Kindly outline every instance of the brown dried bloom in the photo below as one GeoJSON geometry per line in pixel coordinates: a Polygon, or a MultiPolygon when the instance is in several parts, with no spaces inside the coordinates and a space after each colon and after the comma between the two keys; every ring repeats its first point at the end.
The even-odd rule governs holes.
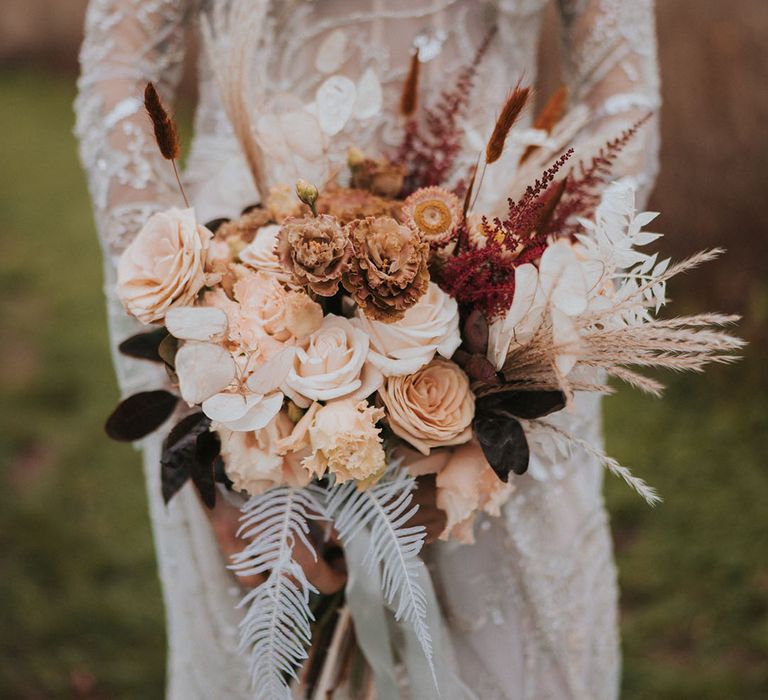
{"type": "Polygon", "coordinates": [[[367,317],[387,323],[394,322],[402,318],[406,310],[415,304],[426,291],[429,281],[428,263],[429,247],[416,230],[401,224],[391,217],[368,218],[351,222],[347,227],[352,248],[352,258],[343,280],[344,286],[367,317]]]}
{"type": "Polygon", "coordinates": [[[440,187],[429,187],[417,190],[407,198],[403,204],[403,215],[404,221],[420,231],[425,240],[434,248],[445,248],[454,236],[461,220],[461,208],[458,198],[452,193],[440,187]]]}
{"type": "Polygon", "coordinates": [[[320,195],[317,201],[317,212],[328,214],[336,217],[342,225],[349,223],[354,220],[368,217],[389,216],[399,219],[402,203],[377,196],[365,190],[358,189],[336,188],[325,189],[320,195]]]}
{"type": "Polygon", "coordinates": [[[282,265],[293,274],[295,280],[300,286],[307,287],[318,295],[329,297],[337,293],[341,277],[350,259],[351,249],[346,232],[335,217],[328,215],[320,215],[316,217],[296,218],[292,217],[285,220],[277,237],[277,251],[282,265]]]}
{"type": "Polygon", "coordinates": [[[405,166],[392,163],[385,159],[377,160],[366,158],[360,163],[355,165],[352,169],[351,187],[367,190],[382,197],[393,198],[398,196],[403,187],[406,170],[405,166]]]}
{"type": "Polygon", "coordinates": [[[216,239],[227,240],[233,237],[238,238],[247,244],[253,241],[259,229],[268,224],[272,219],[268,211],[259,207],[250,210],[238,218],[225,222],[216,230],[216,239]]]}

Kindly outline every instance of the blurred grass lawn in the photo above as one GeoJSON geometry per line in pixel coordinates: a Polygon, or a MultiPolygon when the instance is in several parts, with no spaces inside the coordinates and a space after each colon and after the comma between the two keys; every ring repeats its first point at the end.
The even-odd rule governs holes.
{"type": "MultiPolygon", "coordinates": [[[[33,73],[0,73],[0,129],[4,166],[0,171],[2,334],[0,374],[0,692],[1,698],[161,698],[164,673],[163,616],[138,457],[131,448],[108,442],[100,427],[117,397],[108,354],[101,290],[100,256],[71,132],[73,88],[70,82],[33,73]]],[[[654,511],[621,484],[608,478],[607,493],[613,520],[623,589],[624,699],[723,699],[768,697],[768,567],[766,439],[768,435],[768,383],[757,358],[748,356],[739,366],[712,369],[705,377],[672,377],[666,400],[656,401],[626,390],[605,402],[609,451],[658,488],[667,500],[654,511]]]]}

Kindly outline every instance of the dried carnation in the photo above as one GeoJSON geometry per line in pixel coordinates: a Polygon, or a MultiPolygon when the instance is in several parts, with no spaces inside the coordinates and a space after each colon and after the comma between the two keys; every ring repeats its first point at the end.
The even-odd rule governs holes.
{"type": "Polygon", "coordinates": [[[343,279],[344,286],[367,317],[387,323],[395,322],[403,317],[407,309],[416,304],[427,289],[429,278],[428,266],[429,246],[422,238],[418,231],[389,217],[369,218],[354,221],[347,225],[353,253],[343,279]]]}
{"type": "Polygon", "coordinates": [[[384,159],[380,160],[365,158],[362,162],[355,164],[352,170],[351,187],[369,191],[374,194],[387,198],[394,198],[398,196],[403,188],[406,170],[402,164],[396,164],[384,159]]]}
{"type": "Polygon", "coordinates": [[[397,219],[401,217],[401,202],[382,198],[362,189],[330,188],[323,191],[318,198],[316,205],[319,214],[329,214],[336,217],[343,226],[356,219],[362,219],[367,217],[390,216],[397,219]]]}
{"type": "Polygon", "coordinates": [[[307,287],[318,295],[329,297],[337,293],[342,274],[346,269],[351,253],[351,249],[346,231],[332,215],[320,215],[316,217],[289,218],[283,223],[277,238],[278,255],[283,266],[292,273],[297,283],[301,286],[307,287]]]}
{"type": "Polygon", "coordinates": [[[452,193],[440,187],[430,187],[417,190],[407,198],[403,204],[403,220],[421,232],[424,239],[433,247],[444,251],[455,236],[462,217],[460,204],[458,198],[452,193]]]}

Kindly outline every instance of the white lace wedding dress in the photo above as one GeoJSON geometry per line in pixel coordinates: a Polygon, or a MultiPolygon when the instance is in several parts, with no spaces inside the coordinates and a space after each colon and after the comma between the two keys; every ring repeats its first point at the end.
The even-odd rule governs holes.
{"type": "MultiPolygon", "coordinates": [[[[481,700],[569,698],[597,700],[617,697],[620,661],[616,613],[616,581],[607,519],[602,500],[600,467],[582,454],[533,461],[529,475],[515,479],[516,490],[502,517],[479,522],[475,547],[439,543],[431,553],[431,565],[463,679],[481,700]]],[[[331,138],[333,152],[343,155],[351,142],[375,155],[398,138],[398,120],[386,109],[396,105],[415,39],[422,61],[421,99],[428,101],[468,62],[491,23],[500,29],[482,63],[465,126],[472,139],[487,135],[503,98],[518,79],[533,82],[538,34],[546,0],[272,0],[264,70],[268,104],[259,106],[263,113],[279,115],[298,102],[311,102],[319,85],[332,74],[343,75],[370,97],[371,71],[383,91],[384,110],[372,110],[370,98],[350,118],[342,133],[331,138]]],[[[121,309],[113,290],[116,259],[150,213],[181,203],[169,166],[159,157],[141,104],[145,82],[154,80],[167,101],[172,99],[190,30],[219,0],[92,0],[88,12],[77,103],[77,131],[104,250],[106,291],[113,344],[138,330],[121,309]]],[[[197,498],[189,485],[166,508],[160,496],[159,457],[161,437],[144,441],[146,480],[167,614],[169,647],[168,697],[174,700],[250,698],[245,660],[236,652],[239,588],[226,568],[197,498]]],[[[597,135],[603,141],[659,106],[652,0],[560,0],[566,73],[572,103],[587,103],[593,114],[580,140],[597,135]]],[[[184,178],[201,221],[233,214],[259,200],[223,110],[207,60],[203,56],[192,152],[184,178]]],[[[655,119],[641,130],[618,175],[634,178],[646,196],[655,176],[657,143],[655,119]]],[[[160,386],[165,377],[146,363],[115,358],[123,393],[160,386]]],[[[600,442],[599,400],[579,396],[576,413],[560,416],[569,431],[600,442]]],[[[292,181],[297,160],[281,158],[282,141],[266,153],[277,179],[292,181]]]]}

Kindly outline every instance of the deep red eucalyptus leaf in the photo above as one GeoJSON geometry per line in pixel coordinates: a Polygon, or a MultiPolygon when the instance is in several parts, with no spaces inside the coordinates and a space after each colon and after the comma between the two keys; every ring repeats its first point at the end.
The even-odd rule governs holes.
{"type": "Polygon", "coordinates": [[[498,384],[500,381],[494,367],[484,354],[475,354],[468,357],[462,368],[472,380],[481,380],[489,384],[498,384]]]}
{"type": "Polygon", "coordinates": [[[197,439],[200,434],[209,429],[210,421],[202,412],[197,412],[182,419],[170,432],[163,445],[163,450],[161,458],[161,482],[164,501],[166,505],[190,477],[192,467],[196,458],[197,439]]]}
{"type": "Polygon", "coordinates": [[[168,335],[167,330],[163,327],[140,333],[132,336],[123,341],[118,347],[119,351],[123,354],[130,357],[147,360],[155,362],[164,362],[158,351],[160,344],[168,335]]]}
{"type": "Polygon", "coordinates": [[[487,350],[488,344],[489,330],[487,321],[483,312],[479,309],[473,309],[467,317],[464,323],[464,329],[463,338],[467,349],[470,353],[477,354],[485,354],[487,350]]]}
{"type": "Polygon", "coordinates": [[[129,442],[145,437],[161,426],[172,414],[179,400],[175,395],[163,390],[136,393],[120,403],[106,421],[105,430],[108,436],[114,440],[129,442]]]}
{"type": "Polygon", "coordinates": [[[165,338],[160,343],[158,347],[158,354],[169,370],[175,370],[175,358],[178,348],[178,341],[174,336],[167,334],[165,338]]]}
{"type": "Polygon", "coordinates": [[[520,475],[527,471],[530,454],[527,440],[521,425],[513,416],[506,412],[481,410],[476,412],[473,422],[474,433],[483,451],[485,457],[497,476],[504,482],[508,482],[510,472],[520,475]]]}
{"type": "Polygon", "coordinates": [[[479,410],[506,412],[518,418],[530,420],[542,417],[563,409],[566,404],[565,395],[559,391],[531,391],[511,390],[491,394],[477,399],[476,404],[479,410]]]}
{"type": "Polygon", "coordinates": [[[196,454],[190,470],[190,476],[200,495],[202,501],[209,509],[213,509],[216,502],[215,469],[214,464],[216,459],[219,455],[221,446],[218,434],[210,431],[206,431],[198,435],[196,443],[196,454]]]}

